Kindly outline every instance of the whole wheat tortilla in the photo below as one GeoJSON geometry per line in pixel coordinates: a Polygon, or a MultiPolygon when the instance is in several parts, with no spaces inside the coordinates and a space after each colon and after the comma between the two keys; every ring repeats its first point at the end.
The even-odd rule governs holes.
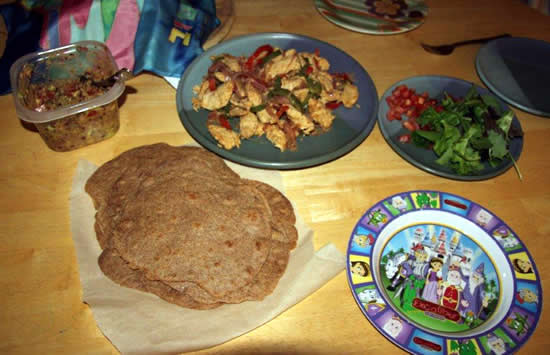
{"type": "Polygon", "coordinates": [[[121,285],[152,293],[168,301],[188,308],[209,309],[225,303],[237,303],[248,300],[260,300],[272,292],[286,268],[290,252],[296,245],[297,235],[294,212],[290,201],[275,188],[257,181],[242,179],[217,156],[199,147],[174,147],[160,143],[131,149],[101,166],[86,183],[86,190],[92,198],[97,211],[95,228],[99,243],[104,250],[98,261],[104,274],[121,285]]]}
{"type": "Polygon", "coordinates": [[[182,176],[194,172],[202,174],[214,173],[220,177],[238,179],[238,175],[229,168],[221,159],[199,147],[184,146],[180,147],[173,147],[163,143],[159,143],[131,149],[99,167],[86,183],[85,189],[91,197],[97,210],[95,228],[100,246],[104,249],[108,247],[113,227],[117,222],[120,214],[126,204],[127,200],[133,197],[148,176],[162,173],[166,175],[175,174],[182,176]]]}
{"type": "Polygon", "coordinates": [[[159,182],[153,181],[142,187],[131,202],[127,204],[112,236],[115,247],[123,259],[129,262],[130,267],[143,269],[147,277],[154,280],[177,281],[190,281],[198,284],[212,295],[219,297],[252,281],[267,257],[270,248],[271,220],[270,211],[264,196],[246,181],[219,180],[217,186],[213,180],[206,189],[202,184],[190,183],[189,179],[181,179],[175,178],[167,180],[161,177],[159,182]]]}
{"type": "Polygon", "coordinates": [[[255,186],[266,198],[272,212],[272,245],[268,256],[265,262],[256,276],[250,283],[241,288],[228,293],[222,297],[216,298],[195,283],[189,282],[176,282],[167,284],[181,292],[185,292],[198,302],[210,304],[215,304],[219,302],[232,303],[237,303],[249,300],[260,300],[271,293],[276,286],[285,269],[288,262],[290,251],[295,248],[297,237],[297,232],[295,226],[295,215],[291,203],[281,192],[269,185],[262,182],[251,180],[246,180],[255,186]]]}
{"type": "Polygon", "coordinates": [[[105,249],[98,259],[98,263],[103,273],[113,281],[123,286],[146,292],[150,292],[167,301],[184,307],[196,309],[210,309],[218,307],[223,303],[200,303],[196,301],[188,295],[182,292],[179,292],[160,281],[155,281],[147,279],[142,271],[131,269],[125,261],[112,249],[105,249]]]}

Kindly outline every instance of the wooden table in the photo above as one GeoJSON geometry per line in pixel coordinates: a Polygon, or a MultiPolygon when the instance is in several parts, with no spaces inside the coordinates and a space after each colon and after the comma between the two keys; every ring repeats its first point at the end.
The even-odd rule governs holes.
{"type": "MultiPolygon", "coordinates": [[[[128,84],[136,91],[128,95],[121,109],[121,129],[115,137],[102,143],[65,153],[56,153],[47,148],[37,133],[23,127],[17,118],[11,95],[0,97],[0,128],[1,184],[0,231],[2,238],[0,249],[0,352],[14,354],[45,353],[68,354],[117,352],[97,327],[89,307],[82,303],[78,268],[69,224],[69,194],[77,160],[84,158],[99,164],[132,147],[162,141],[176,146],[194,142],[180,122],[176,109],[174,89],[161,78],[143,73],[128,84]]],[[[377,127],[361,145],[340,159],[314,168],[282,172],[287,192],[307,224],[315,230],[315,247],[332,242],[344,253],[354,224],[369,206],[388,195],[412,189],[435,189],[461,195],[487,207],[509,224],[526,244],[535,259],[545,287],[544,275],[550,273],[550,213],[550,120],[514,110],[525,131],[525,143],[519,164],[524,177],[521,182],[513,168],[491,180],[475,182],[460,182],[441,178],[419,170],[402,159],[388,146],[377,127]]],[[[445,43],[463,39],[507,33],[550,41],[550,18],[540,14],[517,0],[427,0],[430,10],[426,22],[416,30],[399,35],[379,36],[360,34],[337,27],[321,17],[310,0],[274,1],[240,0],[235,3],[235,20],[228,37],[263,31],[285,31],[316,37],[344,50],[358,60],[372,77],[380,95],[396,81],[413,75],[438,74],[453,76],[481,84],[474,67],[474,59],[479,46],[462,47],[450,56],[437,56],[425,53],[418,42],[445,43]]],[[[247,334],[201,353],[239,354],[270,353],[330,354],[399,353],[399,349],[383,337],[360,312],[350,292],[343,272],[317,292],[270,322],[247,334]]],[[[550,322],[547,311],[541,318],[536,332],[520,353],[546,353],[550,345],[550,322]]]]}

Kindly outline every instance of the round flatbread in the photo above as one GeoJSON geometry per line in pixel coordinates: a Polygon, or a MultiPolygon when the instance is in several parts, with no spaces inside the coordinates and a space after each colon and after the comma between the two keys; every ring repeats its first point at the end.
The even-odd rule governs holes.
{"type": "Polygon", "coordinates": [[[113,233],[113,245],[123,258],[128,261],[131,267],[143,269],[147,277],[154,280],[177,281],[190,281],[198,284],[212,295],[219,297],[250,282],[266,260],[271,245],[271,213],[264,197],[258,190],[244,181],[222,180],[210,180],[207,185],[203,179],[194,176],[183,179],[177,178],[168,179],[151,177],[152,181],[143,185],[133,200],[129,201],[113,233]]]}
{"type": "Polygon", "coordinates": [[[105,249],[98,259],[98,263],[103,273],[113,281],[123,286],[136,289],[142,291],[152,293],[167,301],[184,307],[196,309],[210,309],[218,307],[223,303],[200,303],[196,301],[188,295],[174,289],[159,281],[154,281],[147,279],[141,270],[131,269],[125,261],[111,249],[105,249]]]}

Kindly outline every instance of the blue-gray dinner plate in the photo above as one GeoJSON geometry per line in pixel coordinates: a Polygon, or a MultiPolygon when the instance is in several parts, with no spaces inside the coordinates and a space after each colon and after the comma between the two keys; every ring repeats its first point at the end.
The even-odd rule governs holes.
{"type": "MultiPolygon", "coordinates": [[[[411,143],[400,143],[399,137],[410,132],[402,126],[402,121],[393,120],[389,121],[386,116],[389,110],[386,99],[397,86],[405,85],[420,94],[427,92],[431,98],[441,98],[445,92],[455,97],[464,97],[474,84],[457,78],[435,75],[409,77],[396,83],[386,90],[380,101],[378,119],[378,125],[384,138],[397,154],[413,165],[427,172],[450,179],[468,181],[483,180],[492,178],[503,173],[513,166],[513,159],[506,159],[496,166],[491,166],[485,162],[483,170],[474,175],[459,175],[450,168],[436,163],[437,156],[432,150],[415,146],[411,143]]],[[[515,161],[519,160],[523,145],[523,137],[514,137],[509,144],[509,151],[515,161]]],[[[488,90],[476,85],[476,89],[480,95],[491,94],[488,90]]],[[[495,97],[503,111],[509,110],[508,106],[501,100],[495,97]]],[[[520,121],[514,116],[512,126],[521,130],[520,121]]]]}
{"type": "Polygon", "coordinates": [[[230,161],[253,167],[284,170],[304,168],[319,165],[336,159],[351,151],[367,138],[375,125],[378,108],[378,95],[372,79],[362,66],[351,56],[332,45],[314,38],[288,33],[259,33],[234,38],[214,46],[195,59],[184,73],[178,85],[176,97],[177,109],[182,123],[191,136],[204,147],[230,161]],[[193,87],[201,82],[212,62],[210,57],[226,53],[236,56],[249,56],[255,49],[265,44],[284,49],[294,48],[298,51],[314,52],[318,48],[321,56],[327,59],[331,64],[329,72],[344,72],[350,74],[359,89],[359,97],[356,107],[349,109],[342,106],[334,111],[336,118],[331,129],[326,133],[315,136],[299,136],[297,144],[297,150],[281,152],[268,141],[264,136],[242,141],[240,147],[229,150],[221,148],[207,130],[206,121],[208,112],[203,109],[194,112],[192,105],[193,87]]]}
{"type": "Polygon", "coordinates": [[[535,115],[550,117],[550,43],[536,39],[516,37],[510,37],[492,41],[480,48],[476,58],[476,70],[483,83],[497,96],[509,104],[519,109],[535,115]]]}

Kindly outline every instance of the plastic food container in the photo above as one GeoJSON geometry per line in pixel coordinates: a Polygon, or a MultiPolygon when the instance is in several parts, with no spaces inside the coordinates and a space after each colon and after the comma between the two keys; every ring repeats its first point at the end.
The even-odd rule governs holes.
{"type": "Polygon", "coordinates": [[[17,115],[21,120],[34,124],[47,146],[55,151],[69,151],[107,139],[115,135],[119,128],[119,115],[118,98],[125,90],[124,80],[118,80],[112,86],[104,87],[95,83],[115,73],[119,69],[110,51],[103,43],[94,41],[83,41],[69,45],[26,55],[14,62],[10,69],[10,77],[17,115]]]}

